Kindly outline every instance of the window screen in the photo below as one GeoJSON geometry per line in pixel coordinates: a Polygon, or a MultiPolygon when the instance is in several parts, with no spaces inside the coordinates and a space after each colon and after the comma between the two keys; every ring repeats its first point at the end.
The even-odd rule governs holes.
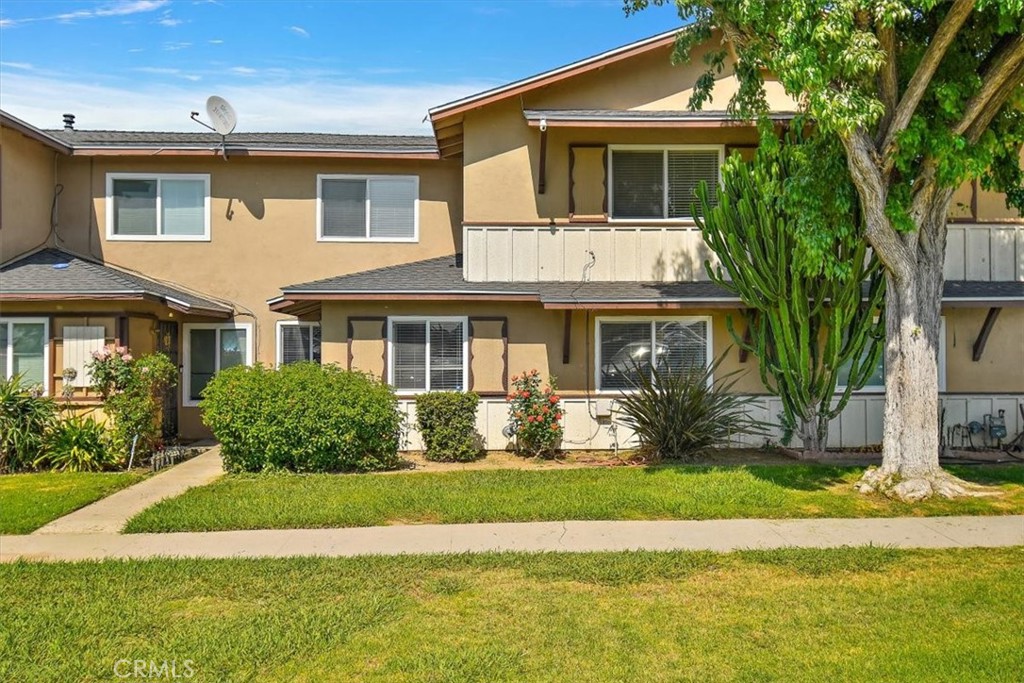
{"type": "Polygon", "coordinates": [[[281,325],[281,348],[279,360],[281,364],[286,364],[304,361],[320,362],[321,357],[320,348],[320,329],[319,325],[299,324],[297,325],[281,325]]]}
{"type": "Polygon", "coordinates": [[[399,179],[374,179],[369,182],[370,208],[370,238],[401,238],[406,239],[414,237],[416,184],[412,179],[401,178],[399,179]]]}
{"type": "Polygon", "coordinates": [[[161,181],[160,186],[162,209],[162,235],[204,235],[206,218],[205,202],[205,183],[200,180],[175,180],[167,179],[161,181]]]}
{"type": "Polygon", "coordinates": [[[393,334],[394,338],[392,343],[393,361],[393,384],[397,389],[420,390],[427,389],[426,359],[426,326],[422,321],[417,322],[396,322],[393,327],[393,334]]]}
{"type": "Polygon", "coordinates": [[[117,235],[157,235],[157,187],[158,183],[156,179],[114,179],[112,183],[113,205],[113,232],[117,235]]]}
{"type": "Polygon", "coordinates": [[[612,215],[618,218],[664,218],[664,184],[663,151],[621,151],[617,150],[612,152],[613,193],[613,202],[612,215]]]}
{"type": "Polygon", "coordinates": [[[362,179],[324,179],[322,183],[321,195],[322,199],[322,232],[323,236],[361,238],[366,236],[366,181],[362,179]]]}
{"type": "Polygon", "coordinates": [[[190,335],[189,399],[199,400],[203,389],[216,372],[217,362],[217,329],[192,329],[190,335]]]}
{"type": "Polygon", "coordinates": [[[461,390],[463,381],[463,324],[459,322],[431,322],[430,327],[430,390],[461,390]]]}
{"type": "Polygon", "coordinates": [[[695,191],[700,181],[707,181],[709,203],[713,205],[717,204],[717,199],[719,164],[719,156],[717,151],[670,151],[667,158],[668,188],[668,218],[693,218],[693,209],[699,210],[699,204],[695,191]]]}

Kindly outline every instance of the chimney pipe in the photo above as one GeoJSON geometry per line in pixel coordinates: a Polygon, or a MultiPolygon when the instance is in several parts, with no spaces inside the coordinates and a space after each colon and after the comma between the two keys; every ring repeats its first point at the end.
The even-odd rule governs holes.
{"type": "Polygon", "coordinates": [[[75,115],[70,113],[63,114],[64,131],[74,131],[75,115]]]}

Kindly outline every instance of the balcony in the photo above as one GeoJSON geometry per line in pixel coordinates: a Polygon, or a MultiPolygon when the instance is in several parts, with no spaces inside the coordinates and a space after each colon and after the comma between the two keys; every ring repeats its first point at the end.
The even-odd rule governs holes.
{"type": "MultiPolygon", "coordinates": [[[[696,227],[613,224],[593,225],[523,226],[477,225],[464,227],[464,277],[471,282],[494,282],[579,281],[585,277],[592,281],[703,281],[708,279],[703,265],[706,260],[717,261],[696,227]]],[[[945,276],[947,280],[1024,281],[1024,225],[1010,223],[964,224],[949,225],[945,276]]]]}

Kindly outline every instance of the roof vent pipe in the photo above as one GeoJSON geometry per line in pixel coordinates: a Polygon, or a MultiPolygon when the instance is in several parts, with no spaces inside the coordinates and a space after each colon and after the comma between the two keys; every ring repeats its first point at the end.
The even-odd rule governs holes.
{"type": "Polygon", "coordinates": [[[64,131],[74,131],[75,115],[70,113],[63,114],[64,131]]]}

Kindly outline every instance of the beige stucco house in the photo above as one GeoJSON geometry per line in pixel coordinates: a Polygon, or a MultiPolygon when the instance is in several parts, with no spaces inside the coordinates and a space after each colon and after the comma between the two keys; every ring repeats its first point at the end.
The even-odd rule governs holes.
{"type": "MultiPolygon", "coordinates": [[[[64,368],[77,368],[75,401],[90,403],[84,364],[91,351],[108,342],[127,344],[137,353],[163,349],[181,366],[181,384],[166,405],[166,432],[188,438],[205,435],[196,401],[209,376],[231,364],[313,359],[371,372],[394,385],[409,413],[416,392],[471,388],[483,397],[478,425],[490,448],[504,448],[508,378],[534,368],[558,378],[566,413],[566,448],[605,448],[629,445],[631,436],[616,418],[614,399],[628,386],[627,357],[660,362],[709,361],[731,346],[726,317],[738,314],[739,301],[707,280],[702,263],[711,256],[690,216],[691,190],[700,179],[715,183],[724,156],[754,150],[756,130],[720,111],[737,84],[726,69],[705,112],[686,111],[698,67],[669,65],[674,35],[664,34],[430,110],[434,136],[239,133],[222,140],[214,134],[76,130],[70,121],[64,129],[42,130],[4,113],[0,141],[0,372],[24,372],[56,395],[62,390],[64,368]]],[[[1024,400],[1024,220],[997,195],[966,185],[950,219],[940,371],[947,425],[1005,411],[1010,434],[1023,428],[1016,406],[1024,400]]],[[[880,369],[876,383],[857,394],[833,428],[832,445],[861,446],[880,442],[883,388],[880,369]]],[[[781,409],[759,381],[755,361],[731,350],[723,369],[748,369],[737,389],[758,396],[756,412],[771,420],[781,409]]],[[[781,123],[796,107],[769,81],[771,100],[781,123]]]]}

